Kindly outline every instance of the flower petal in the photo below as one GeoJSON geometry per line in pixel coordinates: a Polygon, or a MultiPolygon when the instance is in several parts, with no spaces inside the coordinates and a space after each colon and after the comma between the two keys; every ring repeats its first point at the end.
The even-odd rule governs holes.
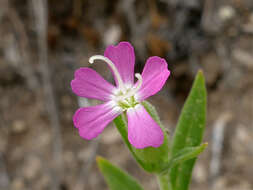
{"type": "Polygon", "coordinates": [[[94,138],[98,136],[110,122],[120,114],[122,113],[122,110],[118,107],[114,107],[116,106],[111,103],[113,102],[107,102],[104,104],[102,104],[94,106],[81,108],[77,110],[73,117],[73,120],[75,127],[79,129],[79,135],[83,138],[89,140],[94,138]]]}
{"type": "Polygon", "coordinates": [[[72,91],[79,96],[87,98],[91,98],[106,101],[110,100],[110,97],[115,87],[100,76],[97,72],[90,68],[81,68],[75,71],[75,78],[71,82],[72,91]]]}
{"type": "MultiPolygon", "coordinates": [[[[113,45],[107,47],[104,53],[104,56],[108,58],[114,63],[120,74],[122,79],[125,84],[130,84],[132,85],[134,81],[134,70],[135,58],[134,49],[130,43],[126,42],[120,42],[117,46],[113,46],[113,45]]],[[[115,78],[115,80],[117,84],[117,80],[115,78]]]]}
{"type": "Polygon", "coordinates": [[[163,132],[159,125],[155,122],[142,105],[138,104],[135,108],[132,108],[128,109],[127,113],[128,123],[128,139],[129,141],[134,147],[139,148],[143,148],[151,146],[154,147],[159,147],[163,142],[164,137],[163,132]]]}
{"type": "Polygon", "coordinates": [[[170,72],[167,67],[167,65],[166,60],[156,56],[153,56],[148,59],[145,65],[143,70],[142,75],[143,82],[141,87],[138,93],[137,98],[140,102],[141,101],[155,94],[159,91],[160,91],[170,74],[170,72]]]}

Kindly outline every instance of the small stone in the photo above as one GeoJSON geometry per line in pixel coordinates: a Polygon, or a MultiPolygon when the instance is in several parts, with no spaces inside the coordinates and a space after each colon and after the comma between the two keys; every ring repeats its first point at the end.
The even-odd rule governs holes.
{"type": "Polygon", "coordinates": [[[226,21],[231,19],[234,18],[234,17],[236,13],[233,7],[228,5],[221,7],[218,12],[219,17],[222,21],[226,21]]]}
{"type": "Polygon", "coordinates": [[[203,68],[205,72],[206,81],[209,86],[211,86],[215,84],[217,82],[218,78],[222,71],[222,67],[221,63],[218,58],[216,54],[212,53],[208,53],[201,61],[203,66],[203,68]]]}
{"type": "Polygon", "coordinates": [[[220,177],[216,180],[215,181],[213,185],[213,188],[211,189],[225,189],[227,185],[227,178],[223,177],[220,177]]]}
{"type": "Polygon", "coordinates": [[[47,175],[43,175],[38,181],[36,184],[36,185],[38,188],[39,189],[49,189],[50,183],[51,181],[49,180],[51,180],[49,176],[47,175]]]}
{"type": "Polygon", "coordinates": [[[44,130],[43,133],[42,131],[36,140],[38,143],[39,141],[38,147],[42,147],[41,148],[49,145],[51,140],[51,138],[50,134],[45,132],[44,130]]]}
{"type": "Polygon", "coordinates": [[[21,178],[16,178],[12,181],[11,185],[11,189],[14,190],[24,190],[25,188],[24,180],[21,178]]]}
{"type": "Polygon", "coordinates": [[[79,151],[81,152],[78,152],[77,156],[78,160],[85,161],[89,159],[91,154],[92,154],[92,150],[93,151],[91,146],[88,146],[83,149],[79,151]]]}
{"type": "Polygon", "coordinates": [[[65,151],[67,152],[64,152],[63,158],[65,163],[67,164],[71,164],[75,161],[75,157],[73,153],[74,152],[69,151],[65,151]]]}
{"type": "Polygon", "coordinates": [[[23,175],[27,180],[31,180],[35,178],[38,174],[42,167],[42,166],[41,162],[39,158],[35,156],[29,156],[25,162],[23,169],[23,175]]]}
{"type": "Polygon", "coordinates": [[[232,54],[235,59],[236,60],[242,65],[248,68],[249,69],[253,69],[253,65],[252,61],[253,57],[250,52],[248,52],[238,49],[236,49],[232,51],[232,54]]]}
{"type": "Polygon", "coordinates": [[[12,132],[14,133],[18,133],[16,134],[21,133],[22,133],[26,131],[27,130],[27,126],[25,122],[26,121],[20,120],[15,120],[12,126],[12,132]]]}
{"type": "Polygon", "coordinates": [[[105,31],[104,38],[103,40],[105,45],[107,46],[113,44],[117,43],[119,41],[122,31],[121,33],[121,29],[119,25],[112,25],[112,26],[108,28],[109,29],[105,31]]]}
{"type": "Polygon", "coordinates": [[[207,179],[207,170],[203,164],[198,163],[198,165],[197,163],[194,169],[193,176],[193,177],[197,182],[201,184],[202,183],[204,183],[207,179]]]}

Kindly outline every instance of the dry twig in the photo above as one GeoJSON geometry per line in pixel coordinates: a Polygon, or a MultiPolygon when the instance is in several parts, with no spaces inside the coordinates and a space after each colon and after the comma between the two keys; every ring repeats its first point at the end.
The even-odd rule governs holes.
{"type": "Polygon", "coordinates": [[[213,11],[215,7],[215,1],[211,0],[204,0],[204,5],[203,12],[201,20],[201,25],[204,31],[206,31],[208,33],[215,33],[218,29],[216,25],[214,23],[213,15],[213,11]]]}
{"type": "MultiPolygon", "coordinates": [[[[0,189],[4,189],[8,190],[10,186],[10,182],[9,175],[7,170],[5,161],[4,156],[4,149],[3,151],[1,146],[0,155],[0,189]]],[[[8,128],[6,123],[3,117],[3,114],[1,108],[0,110],[0,122],[1,132],[2,134],[4,130],[4,135],[7,136],[6,141],[6,145],[8,141],[8,128]]],[[[2,140],[4,140],[3,138],[2,140]]]]}
{"type": "Polygon", "coordinates": [[[211,146],[212,155],[210,165],[210,175],[211,183],[213,183],[215,179],[219,176],[220,172],[221,158],[223,150],[223,145],[225,130],[226,127],[228,122],[231,120],[231,114],[229,113],[223,113],[217,120],[214,125],[213,129],[212,140],[212,148],[211,146]]]}
{"type": "Polygon", "coordinates": [[[6,13],[8,17],[8,18],[12,24],[16,35],[19,35],[17,42],[18,42],[19,50],[21,54],[23,59],[21,61],[21,66],[19,67],[21,71],[21,73],[24,77],[26,80],[27,84],[29,87],[29,88],[34,90],[34,89],[38,88],[39,84],[38,80],[36,77],[32,68],[31,62],[32,62],[30,53],[29,42],[25,28],[23,23],[21,19],[17,13],[14,8],[12,8],[10,4],[8,3],[9,2],[5,3],[7,9],[6,13]]]}
{"type": "Polygon", "coordinates": [[[0,189],[9,189],[10,183],[9,177],[7,172],[4,160],[2,153],[0,153],[0,189]]]}
{"type": "Polygon", "coordinates": [[[33,0],[32,3],[34,16],[35,16],[37,30],[38,36],[39,58],[39,63],[42,69],[43,85],[46,103],[47,108],[50,119],[51,127],[52,125],[53,141],[53,154],[54,164],[55,168],[52,174],[52,189],[58,190],[60,185],[60,180],[62,172],[61,173],[62,167],[62,152],[61,131],[59,117],[58,112],[59,114],[57,107],[54,95],[53,90],[51,79],[50,70],[48,63],[47,44],[47,25],[48,27],[47,19],[48,21],[47,14],[47,0],[33,0]]]}
{"type": "Polygon", "coordinates": [[[6,112],[6,110],[4,110],[3,106],[1,107],[0,105],[0,131],[1,135],[0,136],[1,140],[0,153],[0,189],[9,190],[10,188],[10,179],[9,174],[7,168],[6,161],[5,159],[6,155],[5,151],[7,146],[8,146],[9,132],[9,125],[8,125],[4,116],[4,112],[6,112]]]}
{"type": "Polygon", "coordinates": [[[137,22],[137,18],[136,13],[134,7],[134,0],[130,0],[126,1],[123,1],[119,8],[125,15],[128,21],[130,30],[131,30],[131,37],[132,35],[131,41],[135,43],[134,44],[137,50],[139,50],[135,53],[138,53],[140,58],[141,59],[142,59],[147,56],[145,55],[147,54],[145,46],[144,34],[147,30],[150,24],[150,21],[147,19],[142,19],[144,20],[140,23],[137,22]]]}
{"type": "MultiPolygon", "coordinates": [[[[98,150],[100,139],[100,138],[97,139],[91,142],[90,146],[91,146],[92,151],[87,161],[85,162],[84,163],[82,167],[76,184],[74,188],[74,190],[81,190],[85,189],[85,184],[87,184],[88,178],[88,174],[91,168],[91,167],[95,160],[96,154],[98,150]]],[[[90,106],[89,100],[85,98],[78,98],[78,103],[79,107],[85,107],[90,106]]]]}
{"type": "Polygon", "coordinates": [[[87,188],[85,188],[85,184],[87,184],[88,180],[88,175],[92,166],[93,162],[94,163],[96,155],[99,145],[100,140],[99,138],[97,139],[92,141],[90,146],[91,146],[92,151],[90,155],[88,160],[84,163],[82,167],[76,184],[74,188],[74,190],[83,190],[87,188]]]}

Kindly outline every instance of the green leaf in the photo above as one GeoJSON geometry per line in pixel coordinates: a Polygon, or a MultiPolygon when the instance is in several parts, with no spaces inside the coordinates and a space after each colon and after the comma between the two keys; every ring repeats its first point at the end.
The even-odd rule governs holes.
{"type": "Polygon", "coordinates": [[[197,157],[198,155],[204,151],[208,144],[209,143],[203,143],[202,145],[195,147],[187,147],[183,149],[177,154],[176,154],[174,158],[172,158],[171,162],[172,166],[183,162],[190,159],[197,157]]]}
{"type": "MultiPolygon", "coordinates": [[[[180,116],[173,138],[171,152],[171,156],[172,158],[179,154],[180,151],[187,147],[192,147],[199,146],[202,140],[205,127],[206,119],[206,93],[205,82],[203,74],[200,70],[196,77],[194,82],[190,93],[185,103],[180,116]]],[[[191,179],[192,170],[195,163],[196,158],[193,158],[175,166],[171,168],[170,173],[170,179],[174,190],[187,190],[191,179]]]]}
{"type": "Polygon", "coordinates": [[[143,190],[143,189],[135,179],[131,176],[122,170],[117,167],[113,165],[108,161],[101,157],[97,157],[97,162],[98,166],[106,181],[110,189],[111,190],[143,190]]]}
{"type": "Polygon", "coordinates": [[[164,167],[164,166],[168,164],[169,143],[168,136],[164,129],[164,128],[161,123],[157,113],[154,107],[149,103],[145,101],[142,104],[151,116],[159,125],[162,129],[164,133],[164,142],[161,146],[157,148],[149,147],[142,149],[137,149],[130,144],[128,140],[127,127],[126,117],[123,115],[117,117],[114,121],[115,124],[123,139],[133,156],[143,169],[149,172],[154,172],[159,173],[164,167]]]}
{"type": "Polygon", "coordinates": [[[188,147],[184,148],[177,153],[173,158],[171,158],[169,163],[164,169],[165,174],[170,168],[185,161],[189,160],[196,157],[201,153],[204,151],[208,144],[209,143],[203,143],[202,145],[195,147],[188,147]]]}

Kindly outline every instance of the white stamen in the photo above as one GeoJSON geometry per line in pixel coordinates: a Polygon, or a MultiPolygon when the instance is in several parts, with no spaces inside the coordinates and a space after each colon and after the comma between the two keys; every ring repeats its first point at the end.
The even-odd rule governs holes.
{"type": "Polygon", "coordinates": [[[133,89],[135,93],[140,89],[143,81],[142,76],[138,73],[136,73],[135,76],[138,80],[138,82],[137,86],[133,89]]]}
{"type": "Polygon", "coordinates": [[[107,58],[107,57],[100,55],[95,55],[89,58],[89,63],[92,64],[94,63],[94,60],[101,60],[105,61],[112,70],[118,83],[118,87],[124,92],[126,91],[125,87],[120,75],[118,70],[112,61],[107,58]]]}
{"type": "Polygon", "coordinates": [[[138,73],[136,73],[135,76],[138,80],[137,82],[137,86],[131,89],[128,93],[124,95],[119,97],[118,100],[123,100],[132,96],[136,94],[141,87],[142,85],[143,79],[142,81],[142,76],[138,73]]]}
{"type": "Polygon", "coordinates": [[[138,91],[141,87],[143,80],[142,81],[142,76],[138,73],[136,73],[135,76],[138,80],[137,82],[137,86],[131,89],[130,92],[125,96],[130,97],[137,93],[138,91]]]}

